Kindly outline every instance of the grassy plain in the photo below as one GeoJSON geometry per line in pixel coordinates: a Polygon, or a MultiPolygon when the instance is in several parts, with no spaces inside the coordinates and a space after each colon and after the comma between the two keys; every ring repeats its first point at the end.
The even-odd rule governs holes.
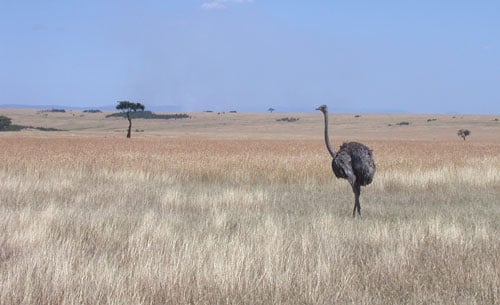
{"type": "Polygon", "coordinates": [[[373,184],[362,189],[361,200],[364,219],[352,219],[353,195],[346,181],[334,179],[322,137],[322,118],[320,114],[192,114],[193,119],[173,121],[134,120],[133,129],[145,130],[125,139],[126,120],[104,118],[104,114],[84,114],[80,112],[43,114],[28,110],[7,110],[0,113],[13,118],[13,123],[67,129],[63,132],[26,131],[0,134],[0,304],[499,304],[500,299],[500,123],[489,116],[401,115],[332,115],[331,128],[335,147],[345,140],[359,140],[373,148],[378,168],[373,184]],[[466,142],[455,135],[459,128],[469,128],[473,133],[466,142]],[[275,121],[286,116],[300,117],[299,121],[291,123],[275,121]],[[388,126],[402,121],[410,122],[410,126],[388,126]]]}

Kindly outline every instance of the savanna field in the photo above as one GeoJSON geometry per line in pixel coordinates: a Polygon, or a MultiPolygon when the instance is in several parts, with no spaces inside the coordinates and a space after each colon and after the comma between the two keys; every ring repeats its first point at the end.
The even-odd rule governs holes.
{"type": "Polygon", "coordinates": [[[362,219],[352,219],[354,196],[347,181],[336,179],[331,169],[331,160],[323,141],[323,122],[321,114],[191,114],[191,120],[135,120],[131,139],[125,139],[126,119],[104,119],[104,115],[83,113],[43,114],[27,110],[1,111],[18,124],[66,129],[59,132],[26,131],[0,133],[0,304],[500,304],[500,123],[490,116],[368,115],[331,115],[330,124],[333,145],[337,147],[344,141],[359,140],[373,149],[377,166],[374,182],[361,190],[362,219]],[[455,134],[459,128],[469,128],[473,133],[464,141],[455,134]],[[275,121],[286,116],[299,117],[297,122],[275,121]],[[401,121],[411,122],[408,126],[393,125],[401,121]]]}

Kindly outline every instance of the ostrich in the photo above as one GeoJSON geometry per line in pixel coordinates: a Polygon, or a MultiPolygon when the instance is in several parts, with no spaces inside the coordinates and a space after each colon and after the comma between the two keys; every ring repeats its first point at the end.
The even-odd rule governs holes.
{"type": "Polygon", "coordinates": [[[332,164],[333,171],[336,177],[339,178],[347,179],[351,185],[355,196],[355,203],[353,211],[353,218],[357,210],[358,215],[361,217],[361,210],[359,198],[361,189],[361,186],[366,186],[372,182],[376,168],[372,154],[372,150],[363,144],[356,142],[343,143],[336,152],[329,141],[328,120],[328,108],[325,104],[315,109],[322,112],[324,116],[325,129],[324,132],[325,142],[328,150],[333,159],[332,164]]]}

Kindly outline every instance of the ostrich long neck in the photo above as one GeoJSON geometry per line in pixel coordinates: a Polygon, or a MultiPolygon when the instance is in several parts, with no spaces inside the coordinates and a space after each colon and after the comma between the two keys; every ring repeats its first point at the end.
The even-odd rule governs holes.
{"type": "Polygon", "coordinates": [[[328,117],[328,112],[324,112],[325,129],[324,132],[325,142],[328,150],[330,154],[334,159],[336,155],[336,152],[334,148],[332,146],[330,142],[329,133],[329,129],[328,124],[329,126],[328,117]]]}

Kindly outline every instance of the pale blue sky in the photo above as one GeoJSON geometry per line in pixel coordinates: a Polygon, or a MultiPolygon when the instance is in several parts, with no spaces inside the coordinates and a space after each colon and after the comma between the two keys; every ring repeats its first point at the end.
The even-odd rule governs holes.
{"type": "Polygon", "coordinates": [[[214,110],[265,111],[270,107],[283,111],[314,111],[317,105],[327,103],[332,111],[341,112],[479,113],[500,114],[500,1],[402,0],[289,1],[275,0],[85,0],[0,0],[0,104],[55,105],[90,107],[112,105],[121,99],[140,102],[151,108],[163,105],[175,105],[182,111],[214,110]]]}

